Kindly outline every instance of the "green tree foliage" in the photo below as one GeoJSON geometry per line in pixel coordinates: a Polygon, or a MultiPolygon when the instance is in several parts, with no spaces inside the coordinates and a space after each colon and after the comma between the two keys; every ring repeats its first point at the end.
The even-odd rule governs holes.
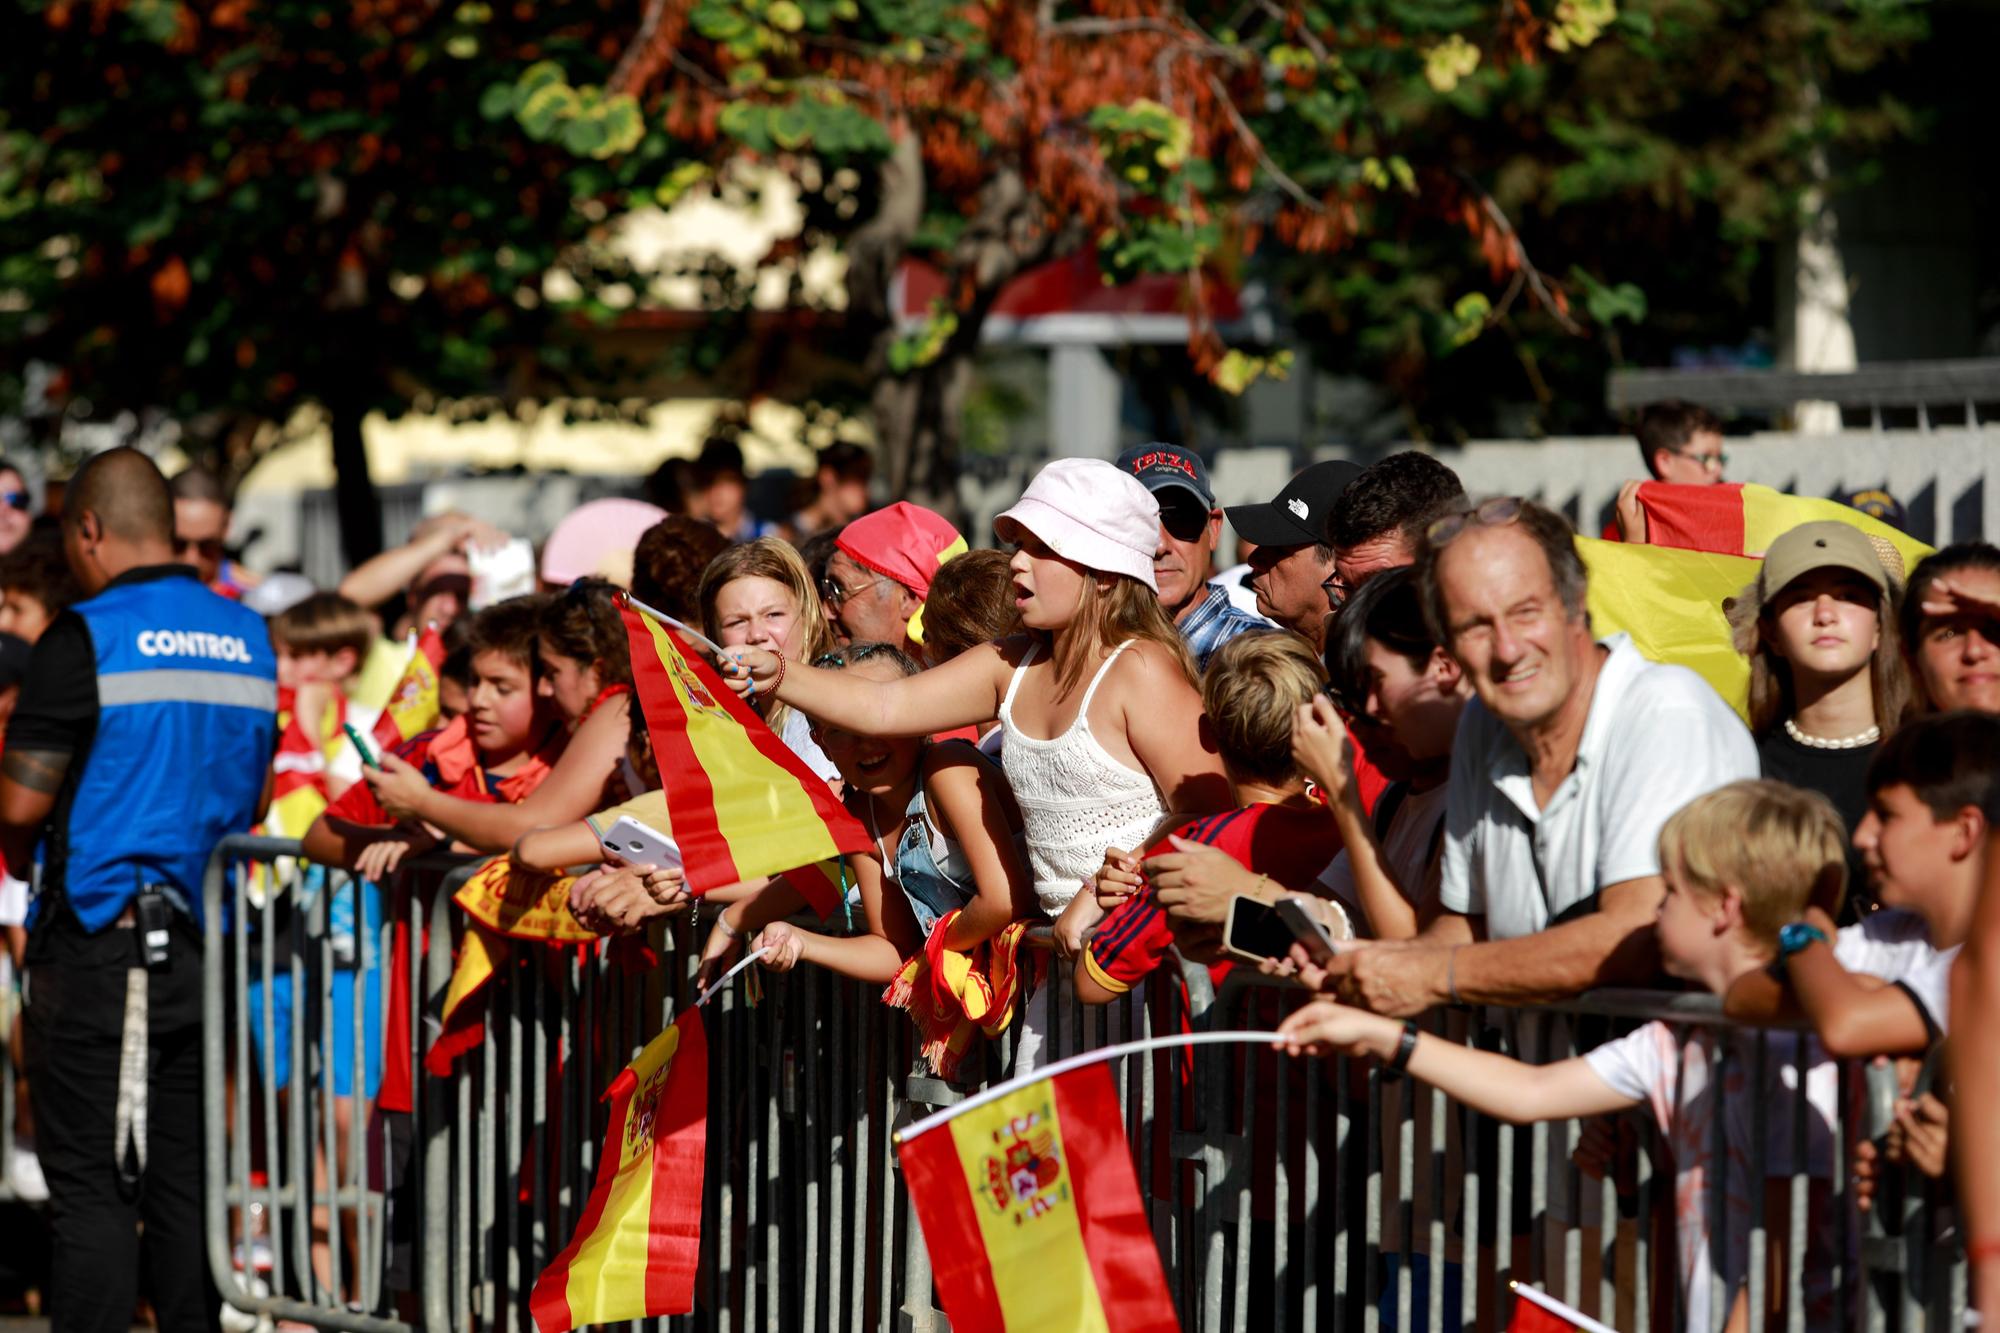
{"type": "Polygon", "coordinates": [[[379,544],[379,521],[360,450],[359,419],[368,410],[402,411],[425,395],[490,395],[518,377],[586,374],[576,317],[609,316],[586,272],[568,302],[551,301],[546,277],[643,182],[657,180],[669,148],[664,133],[646,134],[633,99],[576,95],[562,77],[603,79],[622,44],[602,5],[548,0],[509,5],[361,0],[348,4],[231,0],[195,7],[166,0],[24,0],[0,17],[6,103],[0,110],[0,317],[0,394],[19,395],[21,367],[32,357],[60,366],[65,395],[108,411],[157,405],[226,439],[242,423],[284,419],[307,401],[326,407],[334,427],[350,558],[379,544]]]}

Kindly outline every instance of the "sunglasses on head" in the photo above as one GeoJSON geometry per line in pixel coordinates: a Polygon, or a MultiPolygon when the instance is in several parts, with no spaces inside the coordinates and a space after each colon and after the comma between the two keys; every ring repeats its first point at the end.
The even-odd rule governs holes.
{"type": "Polygon", "coordinates": [[[1470,527],[1502,526],[1515,522],[1521,514],[1523,502],[1519,497],[1502,496],[1490,499],[1475,507],[1442,517],[1430,524],[1426,531],[1427,540],[1433,549],[1441,548],[1459,536],[1470,527]]]}
{"type": "Polygon", "coordinates": [[[27,512],[31,509],[32,498],[26,490],[9,490],[0,493],[0,503],[19,512],[27,512]]]}

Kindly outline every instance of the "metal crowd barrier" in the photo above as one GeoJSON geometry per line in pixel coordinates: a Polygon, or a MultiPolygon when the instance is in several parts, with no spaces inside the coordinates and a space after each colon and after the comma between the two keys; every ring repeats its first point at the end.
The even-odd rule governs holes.
{"type": "MultiPolygon", "coordinates": [[[[590,1190],[606,1126],[605,1085],[685,1003],[707,921],[680,919],[616,948],[514,944],[487,988],[485,1037],[441,1080],[421,1070],[464,921],[449,896],[469,868],[430,863],[400,875],[360,974],[386,967],[395,928],[407,930],[410,1015],[396,1034],[385,1004],[379,1031],[407,1039],[416,1058],[416,1105],[404,1135],[384,1116],[348,1126],[349,1170],[316,1182],[315,1161],[336,1161],[335,1043],[366,1044],[361,1018],[336,1033],[328,1010],[337,958],[326,884],[303,880],[287,843],[242,837],[219,848],[208,882],[208,1250],[219,1286],[237,1310],[361,1333],[530,1331],[529,1295],[537,1275],[568,1239],[590,1190]],[[321,1009],[289,1030],[292,1096],[269,1089],[271,1018],[253,1050],[249,1010],[265,1007],[280,970],[321,1009]],[[261,1202],[275,1259],[262,1289],[233,1262],[246,1213],[261,1202]],[[310,1242],[316,1207],[326,1239],[317,1270],[310,1242]]],[[[1628,1112],[1610,1175],[1597,1182],[1569,1167],[1583,1124],[1500,1125],[1362,1060],[1294,1061],[1264,1047],[1209,1047],[1119,1059],[1115,1068],[1139,1182],[1184,1328],[1399,1329],[1504,1328],[1513,1280],[1531,1282],[1626,1333],[1686,1327],[1675,1269],[1673,1167],[1647,1117],[1628,1112]]],[[[729,987],[704,1010],[711,1061],[702,1250],[694,1314],[656,1322],[667,1330],[926,1330],[946,1327],[890,1139],[895,1128],[1012,1070],[1031,1026],[1039,1035],[1036,1063],[1161,1030],[1272,1026],[1299,997],[1237,969],[1218,995],[1200,966],[1160,972],[1137,994],[1096,1010],[1075,1003],[1066,967],[1042,952],[1045,980],[1009,1033],[980,1047],[953,1084],[913,1071],[913,1026],[869,987],[811,968],[729,987]]],[[[1747,1258],[1752,1309],[1784,1293],[1784,1317],[1752,1326],[1916,1331],[1960,1323],[1966,1285],[1945,1193],[1914,1175],[1887,1174],[1870,1214],[1853,1209],[1851,1143],[1886,1124],[1884,1088],[1855,1063],[1841,1064],[1819,1180],[1791,1171],[1752,1193],[1749,1234],[1723,1238],[1747,1258]],[[1806,1307],[1821,1285],[1832,1308],[1806,1307]]],[[[1710,1073],[1778,1090],[1750,1100],[1753,1144],[1790,1134],[1790,1162],[1810,1161],[1804,1080],[1785,1077],[1797,1035],[1732,1028],[1706,996],[1603,992],[1541,1011],[1443,1011],[1424,1020],[1432,1032],[1549,1061],[1656,1018],[1721,1035],[1710,1073]]]]}

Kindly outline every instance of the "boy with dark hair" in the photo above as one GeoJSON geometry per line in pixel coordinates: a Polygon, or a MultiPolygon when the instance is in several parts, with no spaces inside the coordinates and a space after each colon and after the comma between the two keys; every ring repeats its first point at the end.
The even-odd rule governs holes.
{"type": "MultiPolygon", "coordinates": [[[[343,724],[365,735],[373,730],[379,710],[357,706],[348,695],[354,678],[375,642],[375,621],[371,614],[338,593],[314,593],[267,621],[278,666],[280,739],[275,763],[276,791],[288,786],[284,774],[305,775],[327,800],[338,796],[361,779],[360,759],[351,746],[341,743],[343,724]]],[[[275,805],[266,830],[277,836],[295,836],[302,831],[297,822],[285,827],[280,810],[275,805]]]]}
{"type": "MultiPolygon", "coordinates": [[[[567,737],[548,697],[541,690],[537,636],[542,597],[521,597],[488,608],[471,618],[465,645],[472,673],[466,713],[397,747],[399,756],[421,771],[436,789],[476,802],[519,802],[546,778],[567,737]]],[[[441,840],[428,826],[395,824],[365,782],[355,784],[315,822],[303,841],[303,852],[314,861],[347,866],[375,880],[389,875],[408,853],[425,851],[441,840]]]]}
{"type": "Polygon", "coordinates": [[[1742,977],[1727,993],[1728,1014],[1751,1023],[1804,1014],[1831,1056],[1918,1054],[1942,1036],[1949,1024],[1949,973],[1968,932],[1979,893],[1988,830],[2000,788],[2000,718],[1968,711],[1922,717],[1894,732],[1882,745],[1868,771],[1869,807],[1852,840],[1886,909],[1836,932],[1829,905],[1820,896],[1780,932],[1777,967],[1742,977]]]}
{"type": "MultiPolygon", "coordinates": [[[[1634,434],[1650,480],[1682,485],[1720,485],[1727,459],[1723,445],[1721,420],[1706,408],[1679,400],[1666,400],[1643,407],[1634,423],[1634,434]]],[[[1646,480],[1627,481],[1615,501],[1614,512],[1601,534],[1604,539],[1643,543],[1647,540],[1646,517],[1636,493],[1646,480]]]]}
{"type": "Polygon", "coordinates": [[[32,645],[55,617],[82,596],[64,556],[59,537],[53,533],[36,532],[0,559],[0,633],[14,634],[32,645]]]}

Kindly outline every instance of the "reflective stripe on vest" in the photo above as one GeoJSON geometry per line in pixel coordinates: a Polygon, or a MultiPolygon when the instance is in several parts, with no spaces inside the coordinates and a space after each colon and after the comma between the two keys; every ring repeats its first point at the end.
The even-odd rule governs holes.
{"type": "Polygon", "coordinates": [[[276,712],[277,687],[274,680],[195,669],[162,669],[130,671],[99,677],[99,703],[104,708],[135,704],[178,702],[216,704],[276,712]]]}

